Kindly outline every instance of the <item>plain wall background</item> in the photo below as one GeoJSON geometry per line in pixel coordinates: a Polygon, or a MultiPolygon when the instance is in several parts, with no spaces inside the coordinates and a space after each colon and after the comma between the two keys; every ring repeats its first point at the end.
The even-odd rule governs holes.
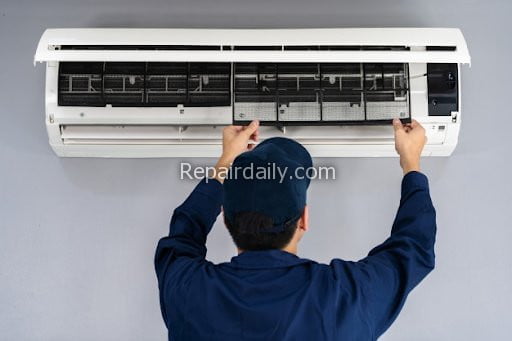
{"type": "MultiPolygon", "coordinates": [[[[472,56],[472,67],[463,67],[463,121],[459,145],[452,157],[424,159],[423,166],[430,179],[432,195],[438,214],[437,268],[411,295],[401,315],[382,340],[503,340],[509,338],[509,316],[512,303],[512,257],[510,252],[512,207],[510,132],[512,113],[510,109],[510,17],[512,6],[510,1],[408,1],[404,0],[382,1],[205,0],[199,1],[39,0],[1,0],[0,5],[0,101],[1,105],[0,142],[0,340],[165,340],[166,332],[160,314],[156,281],[153,269],[153,253],[158,239],[167,232],[170,213],[193,187],[194,182],[178,180],[179,159],[58,159],[49,148],[44,123],[44,66],[33,67],[32,60],[39,37],[47,27],[338,27],[419,26],[460,27],[466,36],[472,56]]],[[[311,228],[300,249],[300,255],[326,262],[335,257],[358,260],[387,236],[398,204],[401,175],[397,159],[317,159],[318,163],[331,164],[337,167],[337,181],[313,181],[309,196],[311,228]]],[[[227,260],[236,252],[223,225],[218,222],[208,240],[208,257],[215,262],[227,260]]],[[[214,159],[192,160],[198,164],[212,164],[214,159]]]]}

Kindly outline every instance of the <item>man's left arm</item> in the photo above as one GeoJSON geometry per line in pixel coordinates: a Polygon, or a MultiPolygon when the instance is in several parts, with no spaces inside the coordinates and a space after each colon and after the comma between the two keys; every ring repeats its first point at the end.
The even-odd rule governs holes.
{"type": "Polygon", "coordinates": [[[171,299],[171,294],[178,286],[183,287],[189,274],[204,262],[206,254],[206,242],[207,236],[221,210],[223,195],[223,185],[216,180],[212,179],[203,179],[195,188],[186,200],[174,210],[170,225],[169,235],[159,241],[154,258],[160,296],[160,303],[164,321],[168,323],[167,302],[171,299]]]}
{"type": "Polygon", "coordinates": [[[158,244],[155,257],[155,266],[157,275],[159,282],[160,290],[169,284],[168,279],[172,273],[177,273],[193,261],[201,261],[205,259],[206,253],[206,242],[207,236],[220,212],[223,198],[223,187],[221,183],[214,179],[203,179],[195,188],[186,200],[178,207],[174,211],[171,221],[169,235],[161,239],[158,244]]]}
{"type": "Polygon", "coordinates": [[[176,208],[171,219],[169,235],[159,241],[155,256],[155,265],[158,281],[162,311],[166,321],[165,304],[169,298],[173,288],[186,286],[187,280],[197,267],[204,263],[206,255],[206,242],[207,236],[220,212],[223,201],[223,177],[236,156],[253,146],[248,144],[250,140],[256,141],[258,137],[258,131],[259,123],[255,120],[249,125],[245,127],[239,126],[230,126],[225,128],[223,132],[223,152],[215,168],[216,170],[211,179],[203,179],[195,188],[183,204],[176,208]]]}

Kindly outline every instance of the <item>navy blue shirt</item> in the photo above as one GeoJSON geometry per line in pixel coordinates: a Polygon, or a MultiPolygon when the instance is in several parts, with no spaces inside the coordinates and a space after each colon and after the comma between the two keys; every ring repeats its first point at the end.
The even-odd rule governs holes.
{"type": "Polygon", "coordinates": [[[411,172],[403,177],[400,205],[389,238],[369,252],[368,256],[357,262],[334,259],[328,264],[321,264],[280,250],[246,251],[225,263],[213,264],[205,259],[207,236],[220,212],[223,199],[223,186],[217,180],[201,181],[182,205],[175,209],[170,225],[169,236],[161,239],[156,250],[155,263],[160,293],[161,310],[171,340],[375,340],[391,325],[400,311],[408,294],[434,267],[434,247],[436,228],[435,211],[430,198],[427,178],[419,172],[411,172]]]}

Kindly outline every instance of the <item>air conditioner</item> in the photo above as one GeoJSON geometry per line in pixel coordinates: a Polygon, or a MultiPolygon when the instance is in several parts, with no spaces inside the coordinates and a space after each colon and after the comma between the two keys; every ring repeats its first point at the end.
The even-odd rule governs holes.
{"type": "Polygon", "coordinates": [[[446,156],[451,154],[457,143],[461,120],[460,64],[470,63],[470,57],[462,32],[457,29],[435,28],[346,28],[340,29],[47,29],[41,37],[35,56],[35,62],[46,62],[46,124],[51,146],[60,157],[200,157],[218,156],[221,149],[221,129],[230,124],[245,124],[253,119],[261,120],[261,137],[282,136],[296,139],[305,145],[315,157],[395,156],[391,119],[399,118],[406,122],[413,118],[424,124],[429,141],[423,153],[428,156],[446,156]]]}

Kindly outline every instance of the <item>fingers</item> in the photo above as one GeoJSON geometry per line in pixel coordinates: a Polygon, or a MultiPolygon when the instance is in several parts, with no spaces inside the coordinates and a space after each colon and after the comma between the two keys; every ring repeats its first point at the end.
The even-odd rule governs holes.
{"type": "Polygon", "coordinates": [[[230,126],[226,126],[223,130],[224,133],[237,133],[241,131],[245,127],[241,126],[237,126],[231,125],[230,126]]]}
{"type": "Polygon", "coordinates": [[[422,131],[424,133],[425,133],[425,129],[420,123],[415,120],[413,120],[413,127],[414,129],[422,131]]]}
{"type": "Polygon", "coordinates": [[[250,139],[256,142],[259,140],[259,129],[258,129],[251,135],[250,139]]]}
{"type": "Polygon", "coordinates": [[[416,133],[421,134],[421,133],[425,134],[425,130],[421,124],[417,121],[416,120],[412,120],[408,125],[409,128],[408,128],[407,132],[413,131],[416,133]]]}
{"type": "Polygon", "coordinates": [[[423,129],[422,125],[416,120],[414,119],[412,119],[410,123],[407,125],[412,129],[419,128],[423,129]]]}
{"type": "Polygon", "coordinates": [[[249,137],[256,133],[259,127],[259,122],[258,120],[254,120],[247,126],[246,126],[243,132],[249,137]]]}
{"type": "Polygon", "coordinates": [[[233,125],[227,126],[222,130],[226,133],[237,134],[242,132],[246,135],[248,135],[252,138],[252,135],[258,136],[258,132],[259,122],[260,121],[254,120],[247,126],[233,125]]]}
{"type": "Polygon", "coordinates": [[[422,125],[417,121],[413,119],[412,119],[410,123],[402,124],[400,120],[396,118],[394,119],[393,120],[393,125],[395,132],[404,130],[407,133],[414,129],[423,129],[422,125]]]}
{"type": "Polygon", "coordinates": [[[420,124],[414,119],[413,118],[410,124],[411,127],[414,128],[420,126],[420,124]]]}
{"type": "Polygon", "coordinates": [[[404,130],[404,126],[403,125],[399,119],[395,118],[394,120],[393,118],[393,123],[394,131],[396,132],[404,130]]]}

